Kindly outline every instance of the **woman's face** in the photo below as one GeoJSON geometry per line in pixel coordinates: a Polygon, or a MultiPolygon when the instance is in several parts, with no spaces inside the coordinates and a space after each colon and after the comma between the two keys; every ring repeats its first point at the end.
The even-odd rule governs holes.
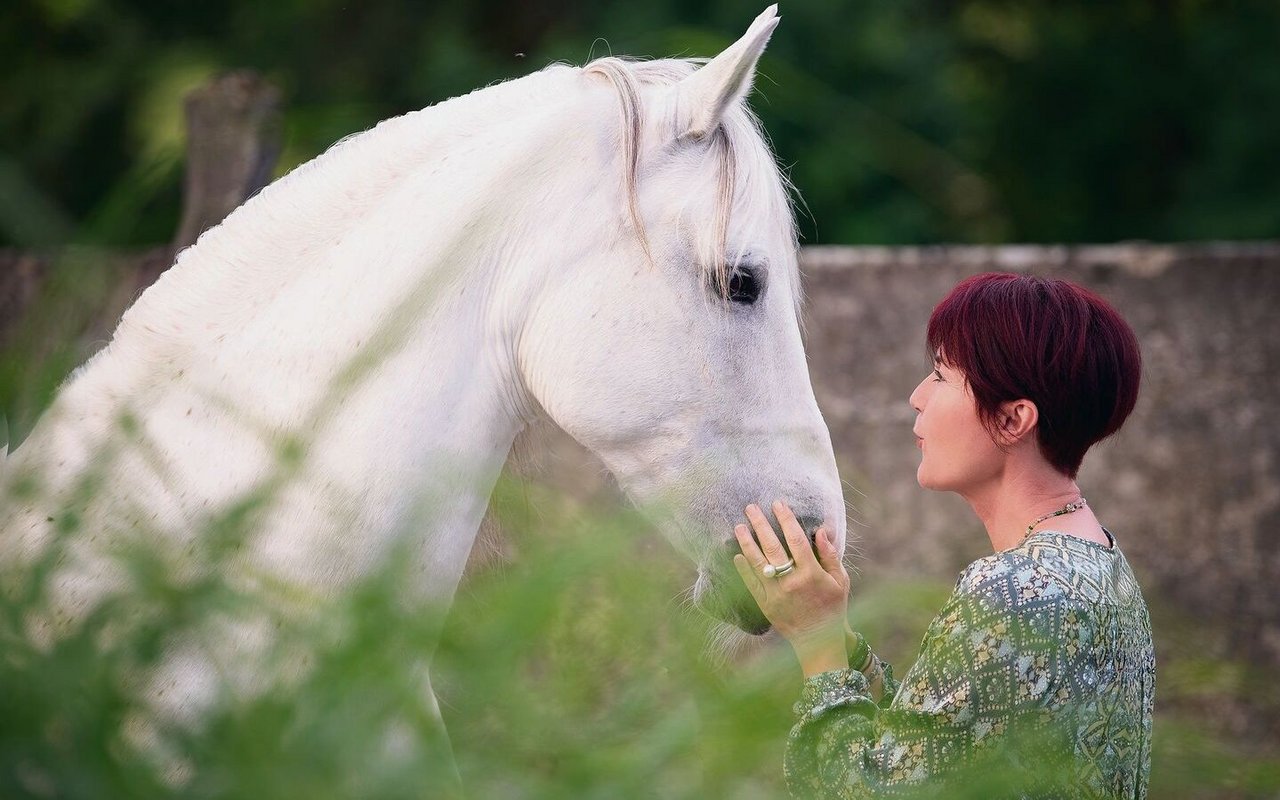
{"type": "Polygon", "coordinates": [[[941,491],[954,491],[963,494],[999,477],[1004,461],[1004,455],[980,420],[975,402],[963,373],[940,360],[935,360],[935,369],[920,382],[910,396],[909,403],[918,414],[913,430],[923,455],[917,471],[917,480],[921,487],[941,491]]]}

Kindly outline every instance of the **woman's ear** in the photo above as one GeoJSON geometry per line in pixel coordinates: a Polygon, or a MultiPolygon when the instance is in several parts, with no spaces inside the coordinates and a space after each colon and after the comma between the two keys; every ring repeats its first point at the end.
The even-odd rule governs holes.
{"type": "Polygon", "coordinates": [[[1038,423],[1038,409],[1033,402],[1024,398],[1003,403],[999,408],[998,429],[1003,445],[1013,445],[1027,438],[1035,429],[1038,423]]]}

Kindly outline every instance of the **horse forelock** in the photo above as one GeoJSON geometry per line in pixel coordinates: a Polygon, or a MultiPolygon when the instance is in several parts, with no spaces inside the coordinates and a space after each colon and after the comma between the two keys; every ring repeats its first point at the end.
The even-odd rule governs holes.
{"type": "MultiPolygon", "coordinates": [[[[706,283],[727,298],[732,270],[742,254],[727,252],[731,219],[736,212],[752,219],[784,217],[786,230],[780,232],[794,252],[798,247],[798,235],[791,199],[796,190],[776,162],[757,117],[743,101],[728,110],[707,139],[709,157],[715,161],[715,211],[710,224],[699,230],[698,252],[706,283]]],[[[620,117],[623,181],[629,216],[647,258],[652,261],[649,242],[638,207],[638,172],[645,119],[641,91],[644,85],[672,86],[692,73],[709,59],[668,59],[649,61],[607,57],[592,61],[583,68],[584,74],[597,74],[609,80],[617,94],[620,117]]],[[[793,303],[799,304],[799,280],[792,280],[793,303]]]]}

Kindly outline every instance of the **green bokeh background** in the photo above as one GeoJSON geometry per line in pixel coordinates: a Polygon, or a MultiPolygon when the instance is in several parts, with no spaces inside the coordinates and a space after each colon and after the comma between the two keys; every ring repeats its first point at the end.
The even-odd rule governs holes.
{"type": "MultiPolygon", "coordinates": [[[[1280,237],[1280,174],[1273,151],[1280,129],[1280,8],[1274,0],[1054,2],[1043,0],[805,0],[781,5],[783,19],[766,53],[753,102],[812,214],[802,224],[807,243],[880,243],[1248,239],[1280,237]]],[[[260,70],[284,89],[287,110],[284,170],[309,159],[339,138],[390,117],[559,61],[580,64],[598,55],[710,55],[742,33],[764,2],[476,0],[468,3],[310,0],[192,2],[99,0],[10,0],[0,18],[0,244],[27,246],[69,241],[129,245],[167,241],[177,221],[181,164],[180,96],[215,72],[244,67],[260,70]]]]}
{"type": "MultiPolygon", "coordinates": [[[[462,775],[475,797],[779,797],[780,756],[799,676],[785,647],[729,669],[706,658],[706,621],[680,603],[690,570],[637,519],[583,510],[535,487],[502,485],[495,506],[515,557],[472,572],[447,620],[398,604],[394,569],[290,630],[286,642],[315,648],[320,669],[305,684],[221,707],[202,732],[172,731],[172,746],[192,768],[185,783],[172,783],[121,733],[140,706],[135,675],[158,658],[163,642],[242,602],[219,583],[219,554],[211,555],[200,582],[177,582],[159,554],[131,553],[135,583],[56,647],[41,649],[25,635],[27,620],[42,607],[40,578],[0,567],[0,580],[27,589],[0,602],[0,797],[311,797],[430,796],[436,776],[412,755],[430,751],[431,729],[413,692],[413,666],[444,625],[434,672],[462,775]],[[377,768],[369,741],[392,723],[408,725],[408,750],[377,768]]],[[[805,242],[819,244],[1280,238],[1280,2],[1000,2],[993,0],[785,3],[751,100],[807,207],[801,218],[805,242]]],[[[759,2],[414,2],[12,0],[0,10],[0,247],[40,249],[71,243],[113,248],[169,242],[180,215],[183,94],[221,71],[252,67],[283,88],[286,108],[282,173],[374,122],[561,61],[580,64],[597,55],[711,55],[738,36],[762,7],[759,2]]],[[[1193,646],[1205,631],[1155,601],[1158,634],[1190,644],[1162,666],[1152,798],[1280,797],[1280,764],[1273,739],[1214,729],[1214,705],[1225,695],[1280,709],[1274,680],[1251,665],[1207,661],[1193,646]]],[[[76,326],[55,327],[68,308],[95,309],[113,286],[99,259],[63,257],[33,334],[4,352],[0,397],[13,420],[16,395],[34,392],[38,409],[79,358],[76,326]]],[[[939,583],[859,584],[851,618],[902,671],[949,587],[939,583]]]]}

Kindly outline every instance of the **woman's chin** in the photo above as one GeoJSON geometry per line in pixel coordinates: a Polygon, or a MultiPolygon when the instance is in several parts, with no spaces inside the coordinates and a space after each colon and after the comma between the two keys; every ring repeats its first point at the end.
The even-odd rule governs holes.
{"type": "Polygon", "coordinates": [[[917,475],[917,483],[921,488],[932,491],[954,491],[954,487],[950,484],[926,473],[922,470],[918,470],[917,475]]]}

